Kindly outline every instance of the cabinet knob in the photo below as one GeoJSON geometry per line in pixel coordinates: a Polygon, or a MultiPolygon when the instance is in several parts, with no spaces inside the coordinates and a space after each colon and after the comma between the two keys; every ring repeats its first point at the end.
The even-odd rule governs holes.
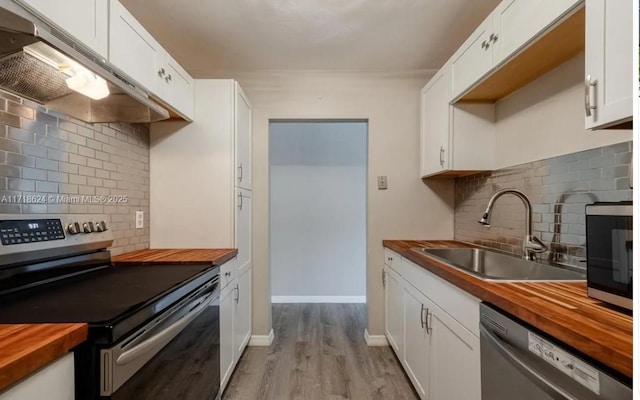
{"type": "Polygon", "coordinates": [[[171,81],[172,79],[172,78],[171,74],[168,74],[165,78],[165,80],[167,83],[171,81]]]}
{"type": "Polygon", "coordinates": [[[494,33],[492,33],[489,38],[489,41],[494,43],[497,42],[498,38],[498,35],[494,33]]]}
{"type": "Polygon", "coordinates": [[[489,43],[485,40],[481,43],[481,47],[486,50],[489,48],[489,43]]]}
{"type": "Polygon", "coordinates": [[[158,71],[158,75],[161,77],[164,76],[166,71],[165,70],[162,66],[158,71]]]}
{"type": "Polygon", "coordinates": [[[225,272],[225,277],[230,277],[231,276],[231,272],[225,272]]]}

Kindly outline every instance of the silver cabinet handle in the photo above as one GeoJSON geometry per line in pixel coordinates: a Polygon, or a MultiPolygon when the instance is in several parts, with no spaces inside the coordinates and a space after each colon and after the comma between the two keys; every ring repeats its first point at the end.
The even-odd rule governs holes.
{"type": "Polygon", "coordinates": [[[171,74],[170,74],[166,76],[165,79],[165,80],[167,83],[171,81],[172,79],[172,78],[171,74]]]}
{"type": "Polygon", "coordinates": [[[243,166],[241,162],[238,167],[239,172],[238,175],[238,181],[241,182],[242,182],[243,178],[243,166]]]}
{"type": "Polygon", "coordinates": [[[384,269],[382,271],[382,281],[383,287],[386,287],[386,275],[384,269]]]}
{"type": "Polygon", "coordinates": [[[423,304],[421,304],[420,317],[421,326],[423,329],[427,328],[427,323],[425,313],[426,310],[428,314],[428,309],[425,308],[423,304]]]}
{"type": "Polygon", "coordinates": [[[596,110],[596,106],[591,104],[591,86],[595,87],[597,82],[592,82],[592,77],[590,74],[586,76],[585,81],[585,112],[587,117],[588,117],[592,115],[592,110],[596,110]]]}
{"type": "Polygon", "coordinates": [[[498,38],[498,35],[494,33],[491,33],[490,37],[489,38],[489,42],[493,42],[493,43],[497,42],[498,38]]]}
{"type": "Polygon", "coordinates": [[[431,335],[432,329],[430,321],[432,317],[432,312],[431,314],[428,307],[426,310],[425,322],[426,328],[426,330],[428,335],[431,335]]]}
{"type": "Polygon", "coordinates": [[[239,193],[238,196],[238,207],[241,211],[243,208],[243,197],[241,193],[239,193]]]}
{"type": "Polygon", "coordinates": [[[481,47],[486,50],[489,48],[489,43],[485,40],[481,43],[481,47]]]}
{"type": "Polygon", "coordinates": [[[390,263],[391,262],[393,261],[393,257],[387,257],[387,259],[390,263]]]}
{"type": "Polygon", "coordinates": [[[236,295],[235,299],[234,299],[236,303],[239,303],[239,287],[237,284],[236,287],[234,289],[236,293],[236,295]]]}
{"type": "Polygon", "coordinates": [[[225,277],[230,277],[231,276],[231,272],[225,272],[225,277]]]}
{"type": "Polygon", "coordinates": [[[444,157],[445,150],[443,146],[441,146],[440,149],[440,163],[441,167],[444,167],[445,162],[444,157]]]}
{"type": "Polygon", "coordinates": [[[161,67],[158,71],[158,75],[161,77],[165,75],[166,71],[165,71],[164,67],[161,67]]]}

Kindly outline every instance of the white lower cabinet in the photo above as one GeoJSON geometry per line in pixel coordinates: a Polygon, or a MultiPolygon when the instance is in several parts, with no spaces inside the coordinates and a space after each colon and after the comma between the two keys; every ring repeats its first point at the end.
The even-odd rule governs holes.
{"type": "Polygon", "coordinates": [[[221,280],[220,311],[220,391],[224,390],[239,360],[251,337],[251,269],[250,262],[239,272],[238,260],[235,258],[221,266],[221,274],[229,273],[229,277],[236,277],[227,282],[223,276],[221,280]]]}
{"type": "Polygon", "coordinates": [[[32,400],[36,399],[59,400],[75,400],[74,387],[74,355],[70,353],[44,367],[38,371],[4,391],[0,393],[0,400],[32,400]]]}
{"type": "Polygon", "coordinates": [[[226,288],[222,289],[220,299],[220,363],[221,383],[220,387],[222,391],[226,386],[233,371],[234,365],[234,314],[235,292],[235,286],[228,285],[226,288]]]}
{"type": "Polygon", "coordinates": [[[430,366],[429,370],[430,374],[430,398],[441,400],[480,400],[481,396],[480,387],[480,342],[479,338],[466,329],[440,308],[432,304],[429,308],[428,324],[430,332],[429,356],[430,366]]]}
{"type": "Polygon", "coordinates": [[[387,266],[385,266],[385,333],[415,388],[422,400],[479,400],[481,396],[480,375],[480,342],[477,329],[473,331],[467,327],[477,325],[480,300],[457,288],[421,267],[402,258],[399,274],[387,266]],[[401,315],[401,324],[397,319],[401,315]],[[457,306],[464,303],[464,307],[457,306]]]}
{"type": "Polygon", "coordinates": [[[429,305],[428,299],[422,294],[406,283],[404,289],[404,357],[402,358],[405,369],[421,399],[427,399],[431,398],[429,391],[430,365],[430,338],[426,325],[427,309],[429,305]]]}
{"type": "Polygon", "coordinates": [[[403,314],[404,310],[403,295],[403,289],[401,283],[401,276],[390,267],[385,267],[384,271],[385,297],[385,334],[391,346],[398,357],[401,357],[401,351],[404,345],[403,340],[403,327],[404,321],[403,314]]]}

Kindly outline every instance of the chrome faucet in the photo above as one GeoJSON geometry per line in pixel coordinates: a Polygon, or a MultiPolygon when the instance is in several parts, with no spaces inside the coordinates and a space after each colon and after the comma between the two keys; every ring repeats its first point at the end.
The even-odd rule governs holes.
{"type": "Polygon", "coordinates": [[[496,200],[503,195],[508,194],[514,195],[522,201],[525,207],[526,217],[525,228],[526,232],[523,241],[523,258],[527,260],[535,261],[536,257],[536,253],[543,253],[547,248],[539,239],[532,235],[532,225],[531,220],[532,218],[531,205],[529,200],[524,193],[514,189],[503,189],[498,191],[492,196],[482,217],[478,222],[486,227],[490,227],[489,219],[493,207],[496,200]]]}

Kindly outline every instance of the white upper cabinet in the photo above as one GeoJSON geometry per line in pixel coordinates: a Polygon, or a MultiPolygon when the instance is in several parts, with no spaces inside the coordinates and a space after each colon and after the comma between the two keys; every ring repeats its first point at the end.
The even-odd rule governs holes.
{"type": "Polygon", "coordinates": [[[452,105],[448,101],[451,84],[451,74],[452,64],[447,64],[428,82],[421,92],[421,161],[420,176],[424,178],[432,176],[459,176],[480,171],[493,169],[495,126],[495,108],[493,104],[483,103],[464,103],[452,105]]]}
{"type": "Polygon", "coordinates": [[[585,97],[585,124],[587,129],[604,128],[631,120],[633,104],[633,51],[638,51],[632,47],[633,30],[633,15],[639,11],[632,8],[634,3],[630,1],[608,0],[586,0],[585,97]]]}
{"type": "MultiPolygon", "coordinates": [[[[453,97],[457,96],[470,87],[493,68],[494,64],[489,38],[492,32],[493,26],[492,16],[490,15],[473,33],[456,52],[451,59],[451,66],[453,82],[453,97]]],[[[447,96],[447,101],[451,98],[447,96]]]]}
{"type": "Polygon", "coordinates": [[[34,11],[46,20],[54,24],[73,37],[81,42],[87,47],[99,55],[106,59],[108,56],[108,36],[109,0],[67,0],[63,1],[41,0],[15,0],[19,3],[34,11]]]}
{"type": "Polygon", "coordinates": [[[109,61],[115,66],[153,93],[160,93],[162,78],[162,72],[161,68],[164,50],[160,45],[119,1],[111,0],[110,5],[109,61]]]}
{"type": "Polygon", "coordinates": [[[252,180],[251,159],[252,155],[251,150],[251,139],[252,109],[251,105],[239,84],[235,81],[235,115],[236,117],[234,121],[235,127],[236,175],[236,186],[246,189],[252,190],[252,180]]]}
{"type": "Polygon", "coordinates": [[[191,77],[164,49],[119,1],[111,0],[110,4],[109,35],[109,61],[124,73],[139,83],[147,90],[186,119],[192,120],[194,111],[194,85],[191,77]]]}
{"type": "Polygon", "coordinates": [[[422,90],[421,95],[421,176],[427,176],[445,170],[449,169],[449,135],[450,117],[449,110],[450,106],[448,100],[450,81],[450,69],[446,65],[432,78],[422,90]]]}
{"type": "MultiPolygon", "coordinates": [[[[510,60],[526,47],[544,37],[546,31],[559,21],[576,9],[583,0],[556,0],[552,1],[518,0],[503,0],[498,6],[480,25],[451,58],[453,81],[452,91],[450,100],[456,101],[486,77],[495,73],[496,69],[510,60]]],[[[508,76],[497,83],[507,86],[512,92],[518,86],[530,82],[536,76],[527,76],[532,73],[542,73],[568,58],[565,52],[576,54],[576,46],[556,43],[555,47],[561,48],[552,52],[538,51],[550,60],[542,60],[538,54],[531,65],[529,60],[513,67],[508,76]]]]}
{"type": "Polygon", "coordinates": [[[546,29],[569,10],[584,0],[562,0],[544,1],[522,0],[503,0],[493,12],[493,29],[489,37],[494,57],[494,65],[499,64],[505,60],[525,45],[535,39],[537,35],[546,29]]]}
{"type": "Polygon", "coordinates": [[[165,51],[162,52],[163,60],[161,64],[159,76],[161,89],[157,94],[165,103],[173,108],[180,113],[188,120],[193,120],[194,112],[194,79],[165,51]]]}

